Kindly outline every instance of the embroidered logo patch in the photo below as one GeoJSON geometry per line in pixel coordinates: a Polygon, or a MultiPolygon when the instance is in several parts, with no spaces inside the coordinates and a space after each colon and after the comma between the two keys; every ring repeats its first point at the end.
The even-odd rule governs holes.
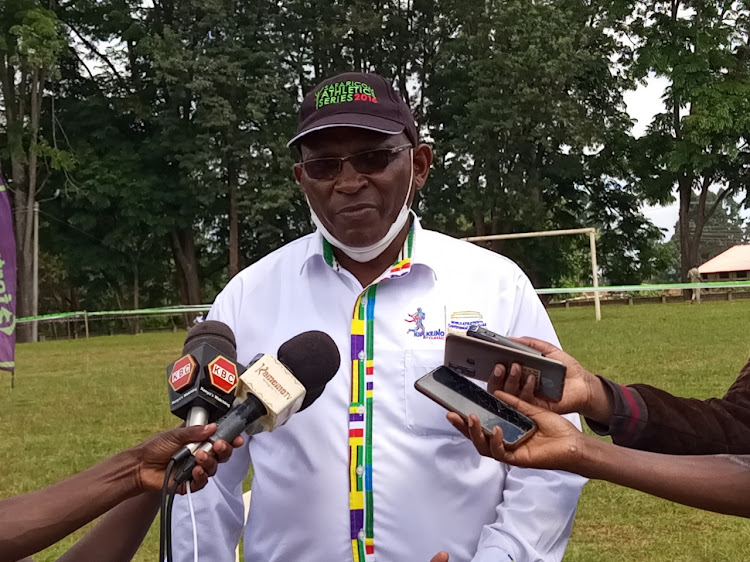
{"type": "Polygon", "coordinates": [[[325,86],[315,93],[315,106],[316,110],[326,105],[342,103],[346,102],[363,101],[373,103],[378,103],[374,89],[363,82],[349,80],[332,83],[325,86]]]}
{"type": "Polygon", "coordinates": [[[485,327],[486,325],[480,312],[476,311],[458,311],[451,314],[448,329],[448,333],[461,334],[466,334],[467,330],[474,325],[485,327]]]}
{"type": "Polygon", "coordinates": [[[418,307],[416,312],[412,314],[407,314],[408,318],[404,321],[414,325],[407,330],[407,334],[411,334],[417,338],[436,340],[441,340],[445,338],[445,333],[442,329],[434,330],[427,330],[425,327],[426,314],[421,307],[418,307]]]}

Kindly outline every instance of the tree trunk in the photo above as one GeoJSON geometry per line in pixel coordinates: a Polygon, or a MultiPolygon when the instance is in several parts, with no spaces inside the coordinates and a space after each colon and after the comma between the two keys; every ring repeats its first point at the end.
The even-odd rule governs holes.
{"type": "Polygon", "coordinates": [[[239,273],[239,246],[238,223],[237,195],[238,179],[238,169],[234,157],[230,156],[228,162],[228,169],[229,219],[229,275],[230,279],[239,273]]]}
{"type": "MultiPolygon", "coordinates": [[[[30,198],[25,190],[26,186],[16,182],[15,176],[13,183],[15,189],[14,198],[15,232],[17,249],[17,307],[16,316],[19,318],[31,316],[33,311],[33,258],[32,221],[28,220],[27,208],[33,209],[33,194],[30,198]]],[[[32,335],[32,323],[17,324],[16,338],[20,342],[30,342],[32,335]]],[[[20,174],[22,183],[26,183],[23,170],[20,174]]]]}
{"type": "MultiPolygon", "coordinates": [[[[133,265],[133,306],[134,310],[138,310],[140,308],[139,303],[139,269],[137,260],[134,260],[133,265]]],[[[134,316],[134,333],[136,334],[140,333],[140,320],[139,316],[134,316]]]]}
{"type": "MultiPolygon", "coordinates": [[[[29,98],[30,124],[27,132],[29,140],[28,151],[10,149],[11,172],[17,253],[17,318],[31,316],[34,310],[33,267],[33,210],[36,199],[37,161],[37,145],[44,79],[38,69],[34,69],[31,74],[31,86],[29,98]]],[[[12,108],[9,103],[4,114],[10,131],[19,123],[23,123],[26,116],[25,103],[25,84],[29,74],[25,71],[21,72],[20,93],[15,93],[14,68],[3,61],[1,74],[3,90],[6,100],[18,100],[17,108],[12,108]]],[[[25,323],[17,326],[16,336],[18,342],[27,342],[32,340],[32,323],[25,323]]],[[[22,146],[22,139],[18,139],[20,144],[14,142],[10,145],[22,146]]]]}
{"type": "MultiPolygon", "coordinates": [[[[683,174],[679,179],[678,183],[679,195],[679,220],[678,222],[680,230],[680,264],[681,278],[682,282],[688,282],[688,271],[694,266],[697,259],[697,245],[694,241],[690,223],[690,204],[692,197],[692,178],[683,174]]],[[[683,298],[689,299],[691,295],[691,290],[683,290],[683,298]]]]}
{"type": "Polygon", "coordinates": [[[191,229],[178,229],[172,231],[171,236],[172,248],[178,276],[183,290],[183,300],[182,304],[193,305],[201,304],[200,284],[196,251],[195,249],[193,233],[191,229]]]}

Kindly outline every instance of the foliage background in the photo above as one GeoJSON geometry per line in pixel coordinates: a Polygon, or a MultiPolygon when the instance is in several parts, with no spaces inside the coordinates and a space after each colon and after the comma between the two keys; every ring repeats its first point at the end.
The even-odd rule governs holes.
{"type": "MultiPolygon", "coordinates": [[[[375,71],[387,76],[410,102],[424,139],[435,145],[436,166],[417,206],[426,226],[458,236],[589,226],[597,226],[603,282],[619,284],[684,277],[685,264],[749,237],[739,207],[747,206],[749,85],[748,6],[744,1],[518,0],[134,0],[2,0],[0,6],[0,166],[12,190],[19,255],[19,317],[31,314],[31,209],[41,203],[41,313],[65,310],[96,310],[210,302],[229,277],[264,254],[311,230],[307,208],[290,173],[296,155],[284,145],[293,132],[300,99],[321,79],[345,70],[375,71]],[[657,115],[644,136],[634,139],[622,96],[651,75],[668,78],[664,113],[657,115]],[[683,208],[676,241],[664,245],[659,230],[642,215],[642,203],[667,203],[676,196],[683,208]]],[[[517,241],[490,245],[519,262],[538,287],[590,284],[584,237],[517,241]]]]}

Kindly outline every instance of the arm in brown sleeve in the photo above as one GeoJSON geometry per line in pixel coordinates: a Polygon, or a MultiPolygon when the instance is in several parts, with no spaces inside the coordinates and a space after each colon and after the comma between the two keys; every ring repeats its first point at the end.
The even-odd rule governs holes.
{"type": "Polygon", "coordinates": [[[591,428],[598,434],[612,436],[614,443],[627,447],[662,453],[690,455],[730,453],[735,454],[750,454],[750,361],[744,367],[724,398],[702,400],[676,397],[664,391],[648,385],[637,384],[624,387],[603,379],[602,380],[612,393],[614,400],[614,411],[609,427],[587,420],[591,428]]]}

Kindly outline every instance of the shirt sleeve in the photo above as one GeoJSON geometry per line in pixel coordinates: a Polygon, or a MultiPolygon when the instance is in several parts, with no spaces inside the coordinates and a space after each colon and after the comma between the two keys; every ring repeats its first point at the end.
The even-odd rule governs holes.
{"type": "MultiPolygon", "coordinates": [[[[248,473],[251,463],[247,436],[245,436],[246,445],[234,451],[227,462],[219,465],[216,473],[204,488],[192,495],[198,543],[198,559],[216,562],[235,562],[235,550],[245,525],[244,506],[242,495],[243,482],[248,473]]],[[[173,558],[175,562],[190,562],[194,561],[193,529],[187,496],[176,496],[173,507],[172,532],[173,558]]],[[[236,310],[234,294],[240,287],[239,279],[235,278],[216,299],[206,319],[224,322],[234,331],[236,310]]]]}
{"type": "Polygon", "coordinates": [[[587,420],[590,428],[601,435],[611,435],[614,443],[622,446],[667,454],[693,455],[712,454],[747,454],[750,441],[750,361],[741,370],[738,377],[722,399],[714,398],[704,400],[676,397],[665,391],[648,385],[639,384],[621,386],[606,380],[602,380],[612,393],[614,408],[612,420],[609,427],[587,420]]]}
{"type": "Polygon", "coordinates": [[[608,435],[613,437],[619,445],[629,447],[634,437],[642,432],[648,421],[648,411],[646,405],[638,391],[630,387],[617,384],[598,375],[605,389],[613,399],[613,412],[608,425],[597,422],[589,418],[585,418],[587,425],[598,435],[608,435]]]}
{"type": "MultiPolygon", "coordinates": [[[[493,523],[483,528],[474,562],[522,561],[527,562],[545,562],[560,561],[564,554],[571,531],[581,490],[587,479],[567,472],[506,467],[506,476],[502,502],[496,509],[497,517],[493,523]]],[[[557,337],[545,310],[527,278],[520,273],[517,288],[517,296],[513,313],[514,320],[509,336],[531,336],[559,345],[557,337]]],[[[576,413],[563,416],[580,429],[580,419],[576,413]]]]}

